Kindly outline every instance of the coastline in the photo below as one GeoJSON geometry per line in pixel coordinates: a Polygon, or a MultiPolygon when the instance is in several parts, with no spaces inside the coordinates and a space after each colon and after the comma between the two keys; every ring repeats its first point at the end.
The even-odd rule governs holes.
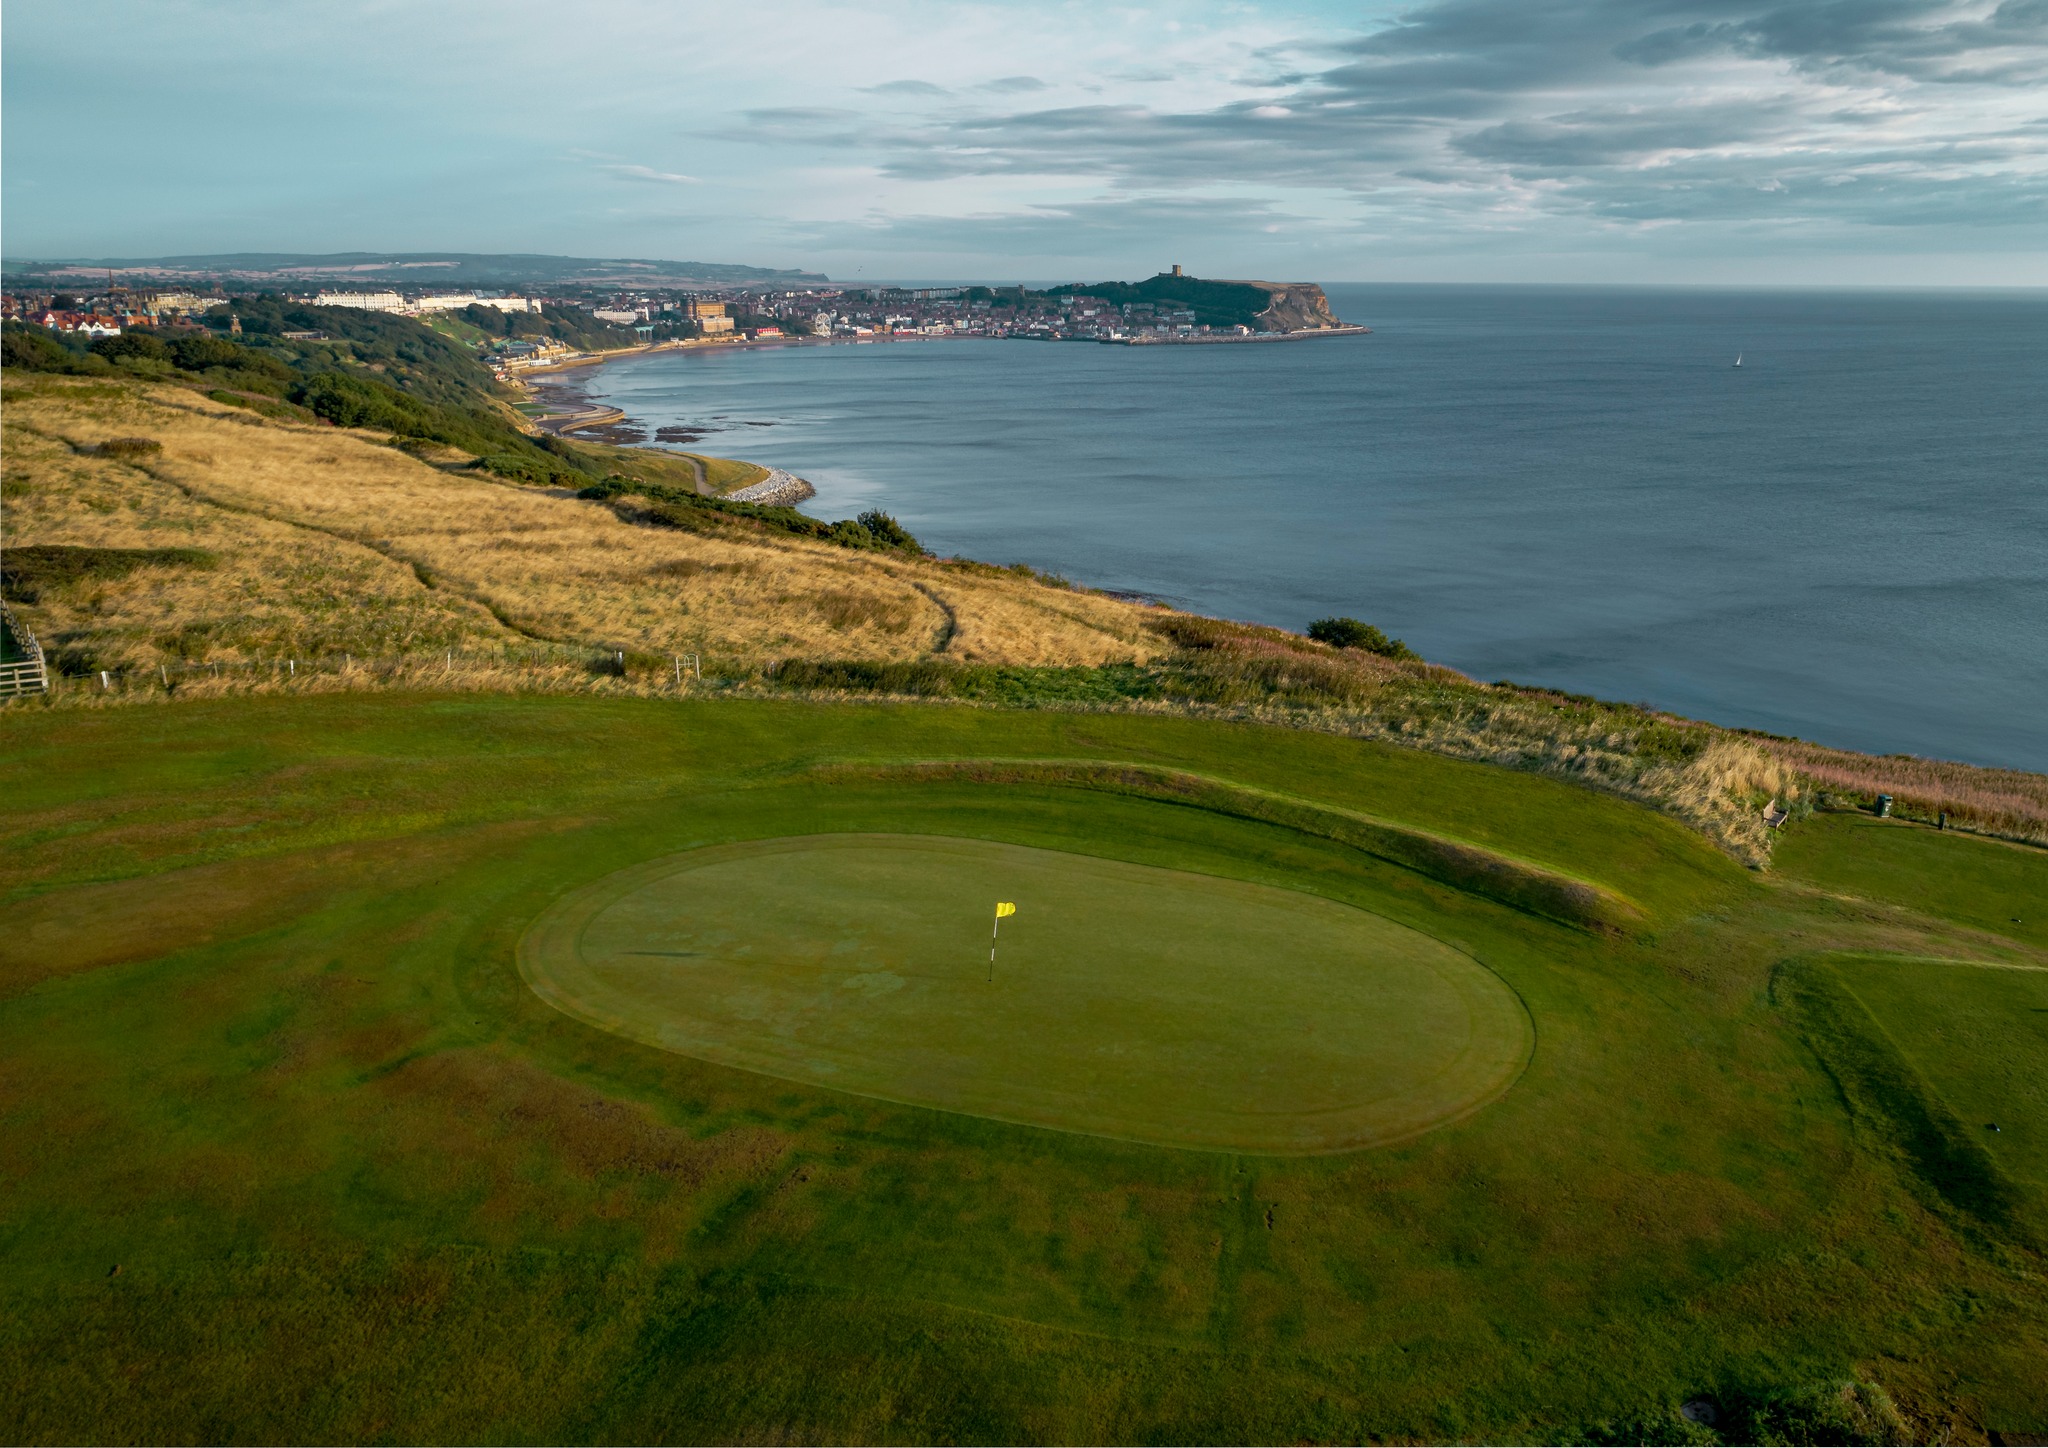
{"type": "MultiPolygon", "coordinates": [[[[620,360],[659,352],[973,340],[1095,343],[1103,346],[1164,347],[1261,344],[1370,335],[1373,329],[1353,323],[1330,327],[1241,335],[1072,337],[1056,335],[895,332],[846,337],[704,338],[682,339],[571,356],[562,360],[498,373],[499,380],[521,392],[535,405],[564,409],[521,418],[537,432],[560,437],[575,433],[591,433],[590,439],[619,446],[661,449],[662,439],[651,439],[645,427],[617,406],[594,403],[571,384],[549,389],[546,382],[620,360]]],[[[770,489],[777,507],[815,497],[816,489],[802,479],[772,469],[788,482],[770,489]]],[[[764,502],[768,499],[740,495],[769,485],[764,481],[732,495],[735,501],[764,502]]]]}

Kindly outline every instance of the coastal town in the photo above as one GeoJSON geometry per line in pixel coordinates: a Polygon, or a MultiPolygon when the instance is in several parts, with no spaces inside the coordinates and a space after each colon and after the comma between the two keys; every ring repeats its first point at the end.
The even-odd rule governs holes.
{"type": "MultiPolygon", "coordinates": [[[[266,291],[263,298],[300,308],[337,308],[409,316],[472,346],[500,377],[634,346],[706,346],[969,337],[1137,345],[1255,342],[1359,334],[1369,329],[1340,323],[1315,285],[1207,281],[1186,276],[1177,265],[1144,283],[1033,290],[1025,286],[847,287],[811,283],[800,287],[644,288],[561,286],[524,291],[411,289],[266,291]]],[[[0,293],[0,318],[94,340],[141,329],[167,334],[196,327],[241,336],[240,287],[154,289],[122,281],[110,272],[96,288],[0,293]]],[[[322,341],[318,327],[281,332],[285,341],[322,341]]]]}

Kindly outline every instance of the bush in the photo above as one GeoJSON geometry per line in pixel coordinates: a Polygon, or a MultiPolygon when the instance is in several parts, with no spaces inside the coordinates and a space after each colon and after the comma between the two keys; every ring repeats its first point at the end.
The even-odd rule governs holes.
{"type": "Polygon", "coordinates": [[[1379,628],[1348,617],[1331,617],[1314,621],[1308,626],[1307,634],[1310,639],[1341,649],[1359,649],[1396,660],[1411,660],[1418,657],[1402,640],[1390,638],[1379,628]]]}
{"type": "Polygon", "coordinates": [[[788,659],[773,670],[772,677],[777,684],[787,688],[933,696],[949,694],[960,674],[959,666],[928,659],[905,662],[813,661],[788,659]]]}
{"type": "Polygon", "coordinates": [[[543,486],[576,486],[587,482],[588,474],[578,471],[571,465],[541,453],[527,454],[490,453],[480,457],[474,466],[497,476],[524,483],[543,486]]]}
{"type": "Polygon", "coordinates": [[[122,459],[131,459],[162,454],[162,445],[158,440],[142,437],[121,437],[109,439],[87,450],[98,455],[122,459]]]}
{"type": "Polygon", "coordinates": [[[111,361],[132,358],[161,362],[168,358],[169,350],[160,339],[147,333],[130,331],[117,336],[97,339],[90,346],[90,351],[111,361]]]}
{"type": "Polygon", "coordinates": [[[421,409],[410,399],[383,384],[335,371],[320,372],[298,383],[289,394],[291,400],[338,427],[373,428],[403,435],[418,435],[423,419],[421,409]]]}
{"type": "Polygon", "coordinates": [[[1750,1399],[1735,1405],[1733,1432],[1723,1438],[1762,1445],[1901,1445],[1916,1440],[1884,1389],[1855,1379],[1845,1382],[1817,1384],[1750,1399]]]}
{"type": "Polygon", "coordinates": [[[30,371],[68,373],[91,369],[80,365],[87,360],[42,329],[9,324],[0,340],[0,365],[30,371]]]}
{"type": "Polygon", "coordinates": [[[869,510],[859,514],[854,522],[883,546],[917,552],[923,551],[919,542],[890,515],[880,510],[869,510]]]}
{"type": "Polygon", "coordinates": [[[255,355],[239,345],[222,338],[201,333],[179,337],[169,344],[168,351],[172,361],[181,369],[198,372],[217,367],[234,368],[242,366],[255,359],[255,355]]]}

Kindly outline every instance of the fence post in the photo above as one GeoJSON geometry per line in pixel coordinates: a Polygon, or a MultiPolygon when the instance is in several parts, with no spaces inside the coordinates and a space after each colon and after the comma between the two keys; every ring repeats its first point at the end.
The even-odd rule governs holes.
{"type": "Polygon", "coordinates": [[[295,678],[296,670],[296,660],[294,658],[288,661],[288,668],[289,676],[295,678]]]}
{"type": "Polygon", "coordinates": [[[678,656],[674,658],[676,684],[680,686],[682,678],[682,673],[681,658],[678,656]]]}
{"type": "Polygon", "coordinates": [[[160,663],[159,670],[164,687],[168,690],[169,686],[167,671],[166,667],[160,663]]]}
{"type": "Polygon", "coordinates": [[[109,691],[111,687],[109,677],[109,672],[106,670],[100,670],[100,675],[103,691],[109,691]]]}

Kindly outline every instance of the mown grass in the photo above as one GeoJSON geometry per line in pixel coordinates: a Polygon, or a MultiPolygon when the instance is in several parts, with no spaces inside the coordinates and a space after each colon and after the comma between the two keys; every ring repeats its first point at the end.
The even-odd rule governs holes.
{"type": "Polygon", "coordinates": [[[1949,1109],[1959,1138],[2048,1206],[2048,1074],[2041,1068],[2048,1059],[2048,972],[1996,967],[1958,967],[1945,962],[1864,957],[1836,961],[1834,970],[1901,1054],[1949,1109]]]}
{"type": "Polygon", "coordinates": [[[599,1439],[1748,1441],[1772,1435],[1977,1440],[2048,1432],[2038,1367],[2048,1336],[2037,1248],[1929,1184],[1927,1161],[1898,1148],[1894,1107],[1851,1093],[1773,979],[1785,958],[1827,950],[2047,964],[2038,945],[1913,911],[1911,887],[1860,898],[1747,873],[1666,816],[1562,781],[1360,740],[1188,718],[879,705],[389,694],[217,700],[149,709],[1,713],[0,1239],[11,1309],[0,1321],[0,1431],[15,1440],[599,1439]],[[710,1066],[594,1031],[548,1009],[517,979],[512,947],[549,899],[651,856],[723,841],[872,829],[967,835],[1277,885],[1373,910],[1472,954],[1527,1003],[1538,1045],[1517,1086],[1477,1116],[1401,1147],[1295,1162],[1146,1148],[884,1103],[710,1066]],[[1143,763],[1466,839],[1606,885],[1642,904],[1644,919],[1612,935],[1547,921],[1286,823],[1036,780],[835,776],[820,765],[902,770],[944,759],[1143,763]],[[1718,1436],[1686,1429],[1677,1405],[1704,1395],[1725,1409],[1718,1436]]]}
{"type": "Polygon", "coordinates": [[[1943,834],[1924,826],[1857,813],[1819,813],[1791,834],[1776,853],[1775,868],[1789,878],[1860,897],[1900,901],[1919,912],[2048,948],[2048,849],[1943,834]]]}

